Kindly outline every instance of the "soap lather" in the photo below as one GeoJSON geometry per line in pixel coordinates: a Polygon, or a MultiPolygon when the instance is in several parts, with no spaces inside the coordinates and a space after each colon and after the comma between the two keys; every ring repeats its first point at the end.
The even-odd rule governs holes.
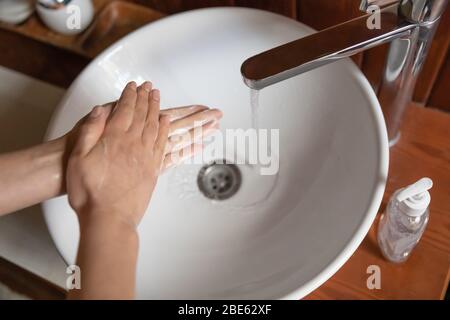
{"type": "Polygon", "coordinates": [[[433,185],[432,179],[424,178],[405,188],[399,190],[394,193],[389,202],[386,211],[381,218],[378,230],[378,243],[383,254],[389,261],[398,263],[407,260],[413,250],[422,236],[428,223],[429,217],[429,206],[431,199],[429,191],[433,185]]]}

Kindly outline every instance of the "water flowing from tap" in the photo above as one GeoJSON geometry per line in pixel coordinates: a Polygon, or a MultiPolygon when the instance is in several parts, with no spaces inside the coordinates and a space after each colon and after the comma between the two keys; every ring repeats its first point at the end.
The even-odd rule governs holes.
{"type": "Polygon", "coordinates": [[[251,115],[251,123],[252,127],[255,131],[259,129],[259,90],[251,89],[250,90],[250,95],[251,115]]]}

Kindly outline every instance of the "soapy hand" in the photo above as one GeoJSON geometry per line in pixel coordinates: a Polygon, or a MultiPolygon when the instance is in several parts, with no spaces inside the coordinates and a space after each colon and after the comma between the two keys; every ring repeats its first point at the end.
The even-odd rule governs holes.
{"type": "Polygon", "coordinates": [[[80,237],[77,264],[83,271],[83,289],[69,291],[69,298],[80,299],[105,299],[134,298],[139,236],[136,228],[145,213],[159,175],[163,169],[176,164],[173,160],[178,160],[190,156],[198,150],[204,137],[214,131],[222,114],[219,110],[211,110],[202,106],[185,107],[160,111],[160,99],[158,90],[152,90],[152,84],[147,82],[138,87],[133,83],[128,84],[117,102],[94,108],[65,138],[65,147],[69,155],[66,176],[67,191],[70,204],[78,215],[80,227],[80,237]]]}
{"type": "MultiPolygon", "coordinates": [[[[75,210],[79,210],[90,201],[88,195],[95,194],[97,190],[84,190],[85,195],[81,196],[72,187],[77,174],[75,170],[79,152],[81,145],[85,143],[86,135],[94,136],[90,147],[98,152],[100,150],[109,151],[105,142],[112,139],[104,137],[113,136],[122,141],[132,140],[133,136],[129,133],[125,134],[126,130],[122,130],[122,137],[110,128],[117,120],[118,114],[125,113],[118,111],[124,108],[129,117],[128,122],[142,122],[151,111],[145,112],[145,96],[149,99],[148,109],[154,102],[152,98],[151,83],[145,83],[137,89],[135,83],[130,83],[125,89],[120,100],[97,107],[77,124],[73,130],[64,137],[69,160],[66,178],[67,190],[71,204],[75,210]],[[130,103],[136,105],[126,107],[130,103]]],[[[152,113],[155,118],[157,113],[160,118],[169,123],[168,134],[168,139],[163,152],[163,159],[160,167],[155,170],[155,175],[159,174],[159,171],[174,166],[202,149],[202,140],[213,132],[219,125],[219,121],[222,116],[221,110],[211,109],[204,106],[196,105],[169,109],[159,111],[159,100],[156,113],[152,113]]],[[[116,181],[106,181],[106,178],[111,179],[112,172],[102,172],[95,167],[101,164],[93,164],[94,172],[87,172],[92,181],[102,177],[101,187],[122,183],[120,178],[116,181]]],[[[139,212],[144,211],[148,201],[143,201],[145,205],[138,206],[134,211],[139,212]]],[[[108,159],[114,166],[119,168],[117,160],[108,159]]],[[[120,155],[130,156],[124,147],[120,155]]],[[[99,188],[100,180],[98,180],[95,188],[99,188]]],[[[79,178],[83,178],[80,171],[79,178]]],[[[153,181],[146,181],[151,185],[153,181]]],[[[139,218],[133,222],[139,222],[139,218]]],[[[122,169],[128,167],[125,165],[122,169]]]]}
{"type": "Polygon", "coordinates": [[[99,106],[94,108],[88,117],[81,126],[78,139],[73,146],[73,150],[68,161],[67,174],[67,191],[70,204],[79,216],[81,225],[84,219],[95,219],[105,217],[110,220],[115,218],[133,226],[137,226],[145,212],[163,163],[170,125],[169,117],[165,116],[160,117],[160,93],[147,82],[137,88],[135,83],[131,82],[125,88],[113,111],[108,115],[105,109],[99,106]]]}
{"type": "MultiPolygon", "coordinates": [[[[211,109],[205,106],[199,105],[186,106],[173,108],[160,111],[160,116],[167,116],[170,122],[169,135],[169,140],[166,146],[165,155],[162,169],[164,170],[177,165],[184,160],[191,157],[202,150],[202,141],[208,136],[212,134],[215,130],[219,128],[219,122],[223,115],[221,111],[217,109],[211,109]]],[[[60,139],[65,139],[66,149],[69,154],[78,139],[80,128],[87,119],[89,115],[79,121],[73,129],[65,136],[60,139]]],[[[117,102],[111,102],[101,106],[106,117],[109,116],[117,102]]]]}

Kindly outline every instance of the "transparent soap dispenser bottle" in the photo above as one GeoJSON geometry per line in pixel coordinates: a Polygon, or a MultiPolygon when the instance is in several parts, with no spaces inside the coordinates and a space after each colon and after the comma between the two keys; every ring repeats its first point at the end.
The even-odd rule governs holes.
{"type": "Polygon", "coordinates": [[[432,187],[433,183],[431,179],[424,178],[405,188],[396,191],[391,198],[387,206],[386,211],[381,217],[378,230],[378,242],[381,250],[386,259],[392,262],[399,263],[405,261],[419,241],[427,225],[429,218],[429,206],[431,199],[429,191],[432,187]]]}

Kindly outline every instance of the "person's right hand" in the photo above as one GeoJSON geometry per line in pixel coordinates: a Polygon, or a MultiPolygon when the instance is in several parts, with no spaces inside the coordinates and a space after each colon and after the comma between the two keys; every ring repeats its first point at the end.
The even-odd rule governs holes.
{"type": "Polygon", "coordinates": [[[84,221],[100,220],[119,220],[134,227],[138,225],[147,207],[163,163],[169,132],[170,121],[168,116],[160,116],[160,94],[158,90],[152,90],[151,84],[147,82],[137,88],[135,83],[131,82],[125,88],[112,113],[108,114],[105,108],[99,107],[94,108],[79,130],[79,135],[68,161],[67,174],[67,191],[70,204],[78,215],[82,225],[84,221]]]}

